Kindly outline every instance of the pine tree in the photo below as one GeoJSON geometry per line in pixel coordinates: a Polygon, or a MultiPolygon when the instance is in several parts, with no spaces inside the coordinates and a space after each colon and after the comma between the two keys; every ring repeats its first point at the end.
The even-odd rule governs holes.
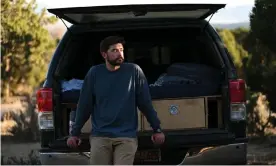
{"type": "Polygon", "coordinates": [[[51,38],[50,34],[44,26],[55,23],[58,20],[54,17],[47,17],[46,9],[44,9],[39,13],[36,12],[37,6],[34,0],[28,2],[24,0],[1,0],[1,76],[1,86],[2,92],[1,96],[7,97],[14,94],[19,93],[22,89],[22,92],[29,92],[40,83],[45,75],[48,64],[53,50],[56,46],[55,40],[51,38]]]}

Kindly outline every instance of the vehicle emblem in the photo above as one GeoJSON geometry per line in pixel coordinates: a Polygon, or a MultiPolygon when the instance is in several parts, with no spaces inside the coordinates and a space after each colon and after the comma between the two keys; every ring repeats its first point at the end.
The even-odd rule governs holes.
{"type": "Polygon", "coordinates": [[[176,105],[172,105],[169,107],[169,111],[171,115],[175,115],[178,114],[178,106],[176,105]]]}

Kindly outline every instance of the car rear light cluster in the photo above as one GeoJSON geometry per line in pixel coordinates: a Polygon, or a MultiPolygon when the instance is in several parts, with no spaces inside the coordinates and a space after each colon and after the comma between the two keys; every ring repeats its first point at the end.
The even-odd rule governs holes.
{"type": "Polygon", "coordinates": [[[241,121],[246,120],[246,92],[245,81],[241,79],[237,79],[239,80],[232,80],[229,82],[230,96],[230,101],[231,117],[230,117],[232,121],[241,121]]]}
{"type": "Polygon", "coordinates": [[[38,90],[37,93],[36,97],[39,114],[38,112],[38,121],[39,129],[52,129],[54,128],[53,121],[53,114],[52,89],[50,88],[42,88],[38,90]]]}

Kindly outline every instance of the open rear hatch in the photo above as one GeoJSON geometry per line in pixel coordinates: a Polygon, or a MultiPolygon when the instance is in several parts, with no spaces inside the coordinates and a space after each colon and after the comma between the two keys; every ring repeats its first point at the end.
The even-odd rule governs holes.
{"type": "Polygon", "coordinates": [[[220,9],[225,7],[225,4],[192,4],[176,3],[170,2],[172,3],[152,4],[140,4],[118,5],[100,6],[80,7],[62,8],[58,8],[48,9],[49,12],[73,24],[87,24],[103,22],[109,21],[113,21],[149,19],[159,19],[178,18],[182,18],[186,20],[201,20],[206,18],[220,9]]]}
{"type": "MultiPolygon", "coordinates": [[[[225,6],[225,4],[188,4],[180,3],[178,4],[146,4],[103,6],[80,7],[48,9],[49,12],[73,24],[81,25],[88,24],[101,23],[113,21],[133,21],[159,19],[171,19],[176,18],[185,20],[190,21],[202,20],[213,14],[217,11],[225,6]]],[[[198,130],[205,128],[208,120],[205,115],[205,107],[201,105],[206,104],[207,98],[202,98],[195,101],[191,99],[191,100],[185,102],[196,103],[198,114],[196,113],[203,121],[190,123],[189,121],[185,122],[188,128],[198,128],[198,130]]],[[[66,137],[57,139],[56,141],[51,143],[50,147],[52,151],[53,150],[57,149],[62,152],[67,151],[89,151],[89,146],[86,145],[90,143],[86,135],[83,136],[87,138],[83,142],[81,147],[77,149],[69,149],[66,145],[66,137]]],[[[215,134],[225,136],[222,138],[226,141],[232,140],[233,136],[228,134],[226,131],[222,131],[215,129],[201,134],[201,138],[207,135],[215,134]]],[[[150,141],[150,136],[148,131],[150,129],[146,121],[141,116],[142,120],[141,129],[143,128],[144,132],[143,131],[142,135],[147,135],[141,139],[146,138],[146,141],[150,141]]],[[[171,108],[171,112],[167,112],[167,109],[163,105],[159,105],[158,101],[155,101],[155,106],[160,107],[165,109],[164,114],[159,116],[169,116],[166,114],[177,114],[173,108],[171,108]]],[[[179,139],[184,141],[186,136],[192,137],[197,136],[196,132],[188,131],[179,139]]],[[[177,126],[181,122],[181,118],[174,122],[175,119],[171,119],[177,126]]],[[[171,128],[171,124],[166,124],[168,130],[172,129],[171,128]]],[[[173,133],[172,137],[176,137],[177,133],[173,133]]],[[[86,134],[91,129],[82,129],[87,131],[86,134]]],[[[54,110],[54,113],[61,110],[54,110]]],[[[178,130],[182,128],[179,126],[178,130]]],[[[175,101],[177,105],[178,101],[175,101]]],[[[193,137],[191,140],[195,140],[193,137]]]]}

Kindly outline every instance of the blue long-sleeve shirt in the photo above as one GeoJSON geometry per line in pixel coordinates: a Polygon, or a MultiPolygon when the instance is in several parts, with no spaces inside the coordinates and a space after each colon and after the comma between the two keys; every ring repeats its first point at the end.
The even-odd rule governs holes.
{"type": "Polygon", "coordinates": [[[72,136],[79,136],[82,128],[91,115],[92,125],[92,129],[91,133],[93,136],[114,137],[136,137],[138,122],[138,117],[137,106],[142,113],[143,113],[154,130],[160,128],[160,122],[157,116],[157,114],[153,107],[147,81],[143,72],[138,65],[130,63],[123,63],[119,69],[115,71],[109,71],[104,64],[93,66],[89,71],[85,77],[81,91],[76,112],[76,120],[72,130],[72,136]]]}

